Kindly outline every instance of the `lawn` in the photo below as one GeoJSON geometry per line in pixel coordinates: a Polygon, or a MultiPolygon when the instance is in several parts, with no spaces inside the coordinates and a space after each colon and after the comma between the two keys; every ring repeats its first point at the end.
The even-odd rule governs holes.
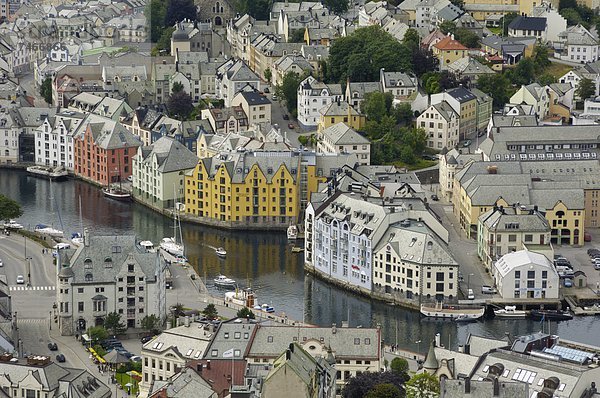
{"type": "Polygon", "coordinates": [[[116,373],[116,379],[118,383],[122,386],[123,390],[123,391],[127,391],[127,387],[125,385],[130,382],[134,385],[131,388],[131,394],[129,394],[133,396],[137,395],[138,389],[138,383],[131,377],[126,373],[116,373]]]}
{"type": "Polygon", "coordinates": [[[551,64],[545,69],[544,73],[547,73],[552,75],[557,79],[561,77],[568,72],[573,69],[574,69],[574,66],[568,65],[563,64],[555,62],[551,62],[551,64]]]}
{"type": "Polygon", "coordinates": [[[394,162],[393,165],[399,168],[406,168],[411,171],[418,170],[426,168],[433,166],[438,162],[429,160],[422,159],[418,159],[416,163],[412,164],[407,164],[400,161],[394,162]]]}

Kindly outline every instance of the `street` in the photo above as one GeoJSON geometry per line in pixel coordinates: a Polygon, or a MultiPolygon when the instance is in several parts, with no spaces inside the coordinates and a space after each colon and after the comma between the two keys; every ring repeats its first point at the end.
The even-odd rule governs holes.
{"type": "Polygon", "coordinates": [[[27,74],[19,76],[18,79],[19,84],[24,91],[26,91],[26,95],[34,98],[34,106],[44,107],[48,105],[43,99],[39,93],[39,89],[35,88],[35,83],[33,73],[27,73],[27,74]]]}
{"type": "Polygon", "coordinates": [[[279,97],[276,102],[272,99],[275,88],[273,87],[269,87],[270,93],[265,94],[272,104],[271,124],[279,126],[282,135],[285,135],[293,147],[298,148],[300,144],[297,138],[302,135],[311,135],[302,131],[299,126],[298,123],[288,111],[283,100],[279,97]],[[289,120],[282,119],[284,114],[289,115],[289,120]],[[290,123],[294,125],[294,129],[290,129],[288,126],[290,123]]]}

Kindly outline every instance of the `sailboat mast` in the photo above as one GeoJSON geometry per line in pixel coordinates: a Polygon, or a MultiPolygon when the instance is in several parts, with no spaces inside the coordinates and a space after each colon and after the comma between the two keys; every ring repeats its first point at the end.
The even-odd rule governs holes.
{"type": "Polygon", "coordinates": [[[83,232],[82,212],[81,195],[79,195],[79,216],[80,230],[81,232],[79,233],[83,234],[84,230],[83,232]]]}

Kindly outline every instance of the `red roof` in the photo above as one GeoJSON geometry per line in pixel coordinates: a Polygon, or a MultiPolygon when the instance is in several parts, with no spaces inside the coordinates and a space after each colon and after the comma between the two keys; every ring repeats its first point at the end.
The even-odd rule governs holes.
{"type": "Polygon", "coordinates": [[[440,50],[468,50],[468,48],[463,45],[459,42],[451,37],[452,36],[448,36],[433,45],[440,50]]]}
{"type": "Polygon", "coordinates": [[[187,362],[187,366],[197,371],[201,376],[205,380],[211,385],[213,390],[217,393],[219,397],[223,397],[228,394],[231,382],[232,369],[233,371],[233,380],[235,385],[244,385],[245,381],[244,377],[246,369],[246,360],[217,359],[213,359],[211,360],[195,360],[187,362]],[[199,363],[203,365],[202,370],[198,371],[199,367],[199,363]],[[210,362],[210,368],[207,366],[210,362]]]}

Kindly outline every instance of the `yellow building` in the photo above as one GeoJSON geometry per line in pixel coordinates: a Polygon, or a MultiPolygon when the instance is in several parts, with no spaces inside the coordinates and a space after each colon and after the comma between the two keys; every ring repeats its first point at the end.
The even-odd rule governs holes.
{"type": "Polygon", "coordinates": [[[223,227],[236,228],[268,228],[281,229],[300,222],[303,211],[310,200],[310,195],[317,190],[318,185],[346,164],[353,166],[357,163],[356,155],[345,154],[339,155],[323,155],[310,152],[259,152],[241,151],[236,153],[219,154],[210,158],[201,159],[195,169],[187,174],[185,180],[185,193],[186,215],[199,221],[223,227]]]}
{"type": "Polygon", "coordinates": [[[447,36],[447,37],[434,44],[432,48],[433,54],[439,59],[440,69],[444,70],[447,69],[448,65],[468,55],[468,49],[463,45],[451,36],[447,36]]]}
{"type": "Polygon", "coordinates": [[[363,129],[366,124],[366,117],[357,111],[345,101],[339,101],[337,102],[333,102],[320,110],[320,117],[318,127],[318,131],[320,132],[329,127],[339,123],[343,123],[355,130],[359,131],[363,129]]]}

